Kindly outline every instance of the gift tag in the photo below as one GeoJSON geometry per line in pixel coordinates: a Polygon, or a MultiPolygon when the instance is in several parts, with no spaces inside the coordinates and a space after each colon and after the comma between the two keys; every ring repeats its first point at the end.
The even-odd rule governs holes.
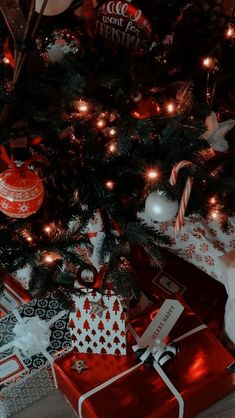
{"type": "Polygon", "coordinates": [[[173,295],[178,294],[182,295],[186,289],[186,287],[176,280],[166,272],[160,272],[152,281],[155,285],[161,289],[169,295],[173,295]]]}
{"type": "Polygon", "coordinates": [[[183,305],[179,301],[170,299],[166,299],[160,309],[158,313],[155,317],[142,335],[139,339],[138,344],[144,347],[149,346],[150,348],[154,346],[157,338],[163,340],[170,332],[178,320],[184,309],[183,305]]]}
{"type": "Polygon", "coordinates": [[[20,306],[24,303],[24,300],[12,289],[11,289],[6,283],[5,288],[0,297],[0,317],[5,315],[6,313],[10,312],[20,306]]]}
{"type": "Polygon", "coordinates": [[[7,357],[0,361],[0,383],[2,384],[6,382],[16,376],[18,377],[20,375],[27,370],[26,367],[20,359],[16,354],[14,354],[7,357]]]}

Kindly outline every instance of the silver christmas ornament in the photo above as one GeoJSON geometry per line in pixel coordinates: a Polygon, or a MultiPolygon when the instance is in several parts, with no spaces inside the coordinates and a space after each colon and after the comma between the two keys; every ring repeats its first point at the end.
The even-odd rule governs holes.
{"type": "Polygon", "coordinates": [[[153,221],[161,222],[165,222],[170,220],[176,216],[178,209],[179,206],[178,201],[173,201],[166,198],[161,191],[156,191],[151,193],[150,193],[146,200],[145,205],[145,213],[148,218],[153,221]]]}

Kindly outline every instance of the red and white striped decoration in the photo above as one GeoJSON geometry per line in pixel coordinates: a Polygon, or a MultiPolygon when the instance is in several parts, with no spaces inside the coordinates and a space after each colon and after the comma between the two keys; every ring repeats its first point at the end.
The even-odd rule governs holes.
{"type": "MultiPolygon", "coordinates": [[[[184,217],[187,206],[190,196],[193,184],[193,177],[189,176],[187,179],[183,192],[179,208],[176,219],[175,228],[175,234],[177,238],[180,234],[181,228],[183,224],[184,217]]],[[[169,181],[172,186],[176,185],[179,171],[183,168],[193,166],[192,162],[191,162],[187,160],[183,160],[180,162],[175,164],[173,167],[169,181]]]]}

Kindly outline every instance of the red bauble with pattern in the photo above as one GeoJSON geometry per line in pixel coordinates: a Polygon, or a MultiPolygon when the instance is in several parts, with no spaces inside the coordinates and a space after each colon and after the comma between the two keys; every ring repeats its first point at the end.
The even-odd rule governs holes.
{"type": "Polygon", "coordinates": [[[42,181],[34,171],[30,170],[24,164],[20,167],[16,167],[5,170],[4,172],[0,174],[0,211],[6,215],[13,218],[26,218],[35,213],[40,207],[44,199],[44,187],[42,181]]]}

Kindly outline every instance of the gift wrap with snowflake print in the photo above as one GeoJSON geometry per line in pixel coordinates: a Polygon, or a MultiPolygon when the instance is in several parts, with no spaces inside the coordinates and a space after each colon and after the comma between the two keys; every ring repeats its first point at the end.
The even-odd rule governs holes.
{"type": "MultiPolygon", "coordinates": [[[[52,361],[64,353],[70,350],[71,344],[70,333],[68,327],[68,313],[64,310],[64,306],[57,300],[55,294],[52,294],[41,300],[36,299],[9,314],[0,320],[0,417],[3,418],[13,415],[31,403],[45,396],[55,388],[52,366],[52,361]],[[48,324],[49,334],[48,347],[41,351],[41,342],[38,337],[38,349],[34,347],[34,351],[30,353],[26,351],[28,347],[27,343],[20,344],[15,334],[15,327],[19,322],[19,316],[22,318],[23,330],[26,323],[23,339],[27,338],[28,329],[26,324],[33,320],[37,322],[39,327],[41,323],[48,324]]],[[[29,335],[29,340],[34,337],[29,335]]],[[[37,345],[37,336],[35,339],[37,345]]]]}

